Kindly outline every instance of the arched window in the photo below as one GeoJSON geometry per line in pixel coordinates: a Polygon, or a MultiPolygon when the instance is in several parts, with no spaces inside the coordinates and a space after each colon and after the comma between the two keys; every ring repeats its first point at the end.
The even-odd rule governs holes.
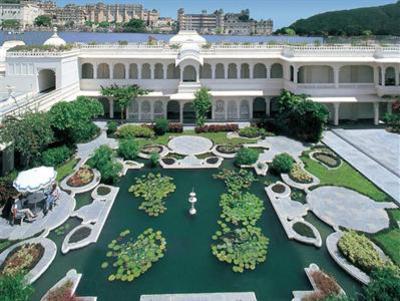
{"type": "Polygon", "coordinates": [[[241,72],[240,76],[242,79],[246,79],[250,78],[249,64],[245,63],[244,62],[241,66],[241,72]]]}
{"type": "Polygon", "coordinates": [[[210,79],[212,78],[212,74],[211,65],[206,63],[204,65],[200,67],[200,77],[204,79],[210,79]]]}
{"type": "Polygon", "coordinates": [[[236,120],[238,116],[237,117],[238,110],[237,106],[236,101],[228,101],[228,120],[236,120]]]}
{"type": "Polygon", "coordinates": [[[139,105],[137,100],[134,100],[130,102],[128,109],[128,114],[127,118],[130,120],[134,121],[138,121],[139,119],[139,105]]]}
{"type": "Polygon", "coordinates": [[[145,120],[147,121],[151,119],[151,106],[149,101],[145,100],[141,102],[141,114],[140,118],[141,120],[145,120]]]}
{"type": "Polygon", "coordinates": [[[237,68],[236,64],[232,63],[231,62],[228,66],[228,78],[231,79],[236,79],[237,77],[237,68]]]}
{"type": "Polygon", "coordinates": [[[186,65],[183,71],[183,82],[194,82],[197,80],[196,71],[196,70],[192,65],[188,65],[187,67],[186,65]]]}
{"type": "Polygon", "coordinates": [[[142,65],[142,69],[141,76],[142,74],[142,79],[151,79],[151,73],[150,64],[146,63],[142,65]]]}
{"type": "Polygon", "coordinates": [[[240,119],[243,120],[249,120],[250,116],[250,111],[249,104],[248,100],[242,100],[240,104],[240,119]]]}
{"type": "Polygon", "coordinates": [[[371,66],[365,65],[350,65],[348,66],[344,66],[340,68],[339,75],[339,82],[342,83],[373,83],[374,79],[373,69],[371,66]]]}
{"type": "Polygon", "coordinates": [[[156,63],[158,64],[155,64],[154,74],[154,78],[157,79],[163,79],[164,75],[163,73],[164,71],[163,72],[164,69],[162,64],[160,63],[156,63]]]}
{"type": "Polygon", "coordinates": [[[215,73],[215,78],[218,79],[224,79],[225,77],[224,69],[224,65],[222,63],[218,63],[216,66],[215,73]]]}
{"type": "Polygon", "coordinates": [[[155,101],[154,104],[153,108],[154,114],[154,118],[160,118],[164,116],[164,113],[163,102],[159,100],[155,101]]]}
{"type": "Polygon", "coordinates": [[[171,121],[179,121],[180,119],[180,104],[178,101],[172,100],[173,101],[169,101],[167,105],[167,119],[171,121]]]}
{"type": "Polygon", "coordinates": [[[49,92],[56,89],[56,75],[54,71],[49,69],[42,69],[44,70],[40,70],[38,78],[39,92],[43,93],[45,92],[49,92]]]}
{"type": "Polygon", "coordinates": [[[179,79],[180,77],[180,68],[175,66],[176,65],[172,63],[168,65],[167,70],[167,79],[179,79]]]}
{"type": "Polygon", "coordinates": [[[97,70],[97,78],[100,79],[109,79],[110,77],[110,72],[109,65],[105,63],[102,63],[98,65],[97,70]]]}
{"type": "Polygon", "coordinates": [[[214,117],[217,121],[224,120],[225,118],[225,104],[223,100],[218,100],[215,102],[214,113],[214,117]]]}
{"type": "Polygon", "coordinates": [[[266,101],[265,99],[261,97],[258,97],[254,99],[253,104],[253,118],[264,118],[266,115],[266,101]]]}
{"type": "Polygon", "coordinates": [[[253,78],[266,78],[266,69],[265,65],[261,63],[257,63],[254,67],[253,74],[253,78]]]}
{"type": "Polygon", "coordinates": [[[298,77],[298,83],[332,83],[334,82],[334,78],[333,69],[331,66],[323,65],[309,65],[307,66],[302,66],[299,68],[298,77]]]}
{"type": "Polygon", "coordinates": [[[271,66],[271,78],[282,78],[283,76],[283,68],[281,64],[277,63],[276,63],[271,66]]]}
{"type": "Polygon", "coordinates": [[[124,64],[120,63],[118,63],[114,65],[113,72],[113,78],[116,79],[125,79],[125,68],[124,64]]]}
{"type": "Polygon", "coordinates": [[[396,75],[395,68],[393,67],[387,67],[385,71],[385,85],[388,86],[394,86],[395,84],[395,79],[396,75]]]}
{"type": "Polygon", "coordinates": [[[138,79],[138,68],[137,64],[133,63],[131,65],[130,63],[129,70],[129,78],[132,79],[138,79]]]}
{"type": "Polygon", "coordinates": [[[82,66],[82,79],[93,79],[94,77],[94,69],[92,64],[90,63],[84,63],[82,66]]]}

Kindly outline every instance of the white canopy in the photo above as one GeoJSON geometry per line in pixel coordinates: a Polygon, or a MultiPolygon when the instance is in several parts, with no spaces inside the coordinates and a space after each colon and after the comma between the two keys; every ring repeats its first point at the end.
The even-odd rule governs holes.
{"type": "Polygon", "coordinates": [[[46,188],[55,181],[57,173],[53,167],[48,167],[42,166],[35,168],[20,172],[15,180],[14,179],[13,185],[16,190],[23,193],[29,192],[30,193],[38,191],[46,188]]]}

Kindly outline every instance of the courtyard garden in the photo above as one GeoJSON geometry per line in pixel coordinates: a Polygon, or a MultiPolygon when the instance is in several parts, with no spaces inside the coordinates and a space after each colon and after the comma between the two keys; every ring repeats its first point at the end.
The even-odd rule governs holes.
{"type": "MultiPolygon", "coordinates": [[[[92,118],[101,113],[95,103],[82,122],[83,135],[70,119],[60,123],[63,110],[76,112],[78,103],[53,108],[48,115],[28,118],[49,118],[49,140],[41,142],[41,147],[25,159],[25,168],[47,163],[58,170],[57,178],[63,191],[63,203],[71,207],[55,206],[53,219],[43,217],[43,229],[36,222],[22,224],[23,229],[42,229],[27,238],[24,233],[0,222],[0,292],[14,294],[9,284],[12,280],[30,300],[38,300],[61,279],[67,278],[64,284],[49,293],[46,301],[59,291],[78,296],[97,296],[99,300],[124,300],[128,294],[134,301],[147,294],[228,292],[255,292],[258,300],[290,300],[294,290],[303,296],[300,300],[329,300],[346,292],[347,296],[354,297],[363,294],[367,300],[393,300],[400,298],[399,277],[400,211],[387,195],[326,146],[308,142],[320,139],[320,128],[311,133],[300,131],[290,134],[304,139],[307,143],[271,133],[255,124],[240,128],[231,124],[217,126],[200,123],[194,130],[184,131],[182,125],[161,120],[145,125],[92,122],[92,118]],[[48,264],[36,278],[31,275],[42,258],[48,258],[48,264]],[[195,192],[196,215],[191,212],[189,198],[195,192]],[[83,276],[77,280],[71,270],[75,270],[83,276]],[[45,251],[54,248],[58,251],[51,256],[45,251]],[[332,245],[339,251],[332,253],[332,245]]],[[[2,180],[1,197],[4,203],[15,193],[12,188],[13,175],[2,180]]],[[[281,116],[282,128],[294,116],[294,112],[281,116]]],[[[306,104],[303,109],[323,114],[319,109],[306,104]]],[[[13,122],[7,135],[19,132],[13,122]]],[[[19,155],[25,157],[22,147],[31,147],[20,144],[19,155]]],[[[7,300],[27,300],[17,295],[7,300]]],[[[295,99],[293,103],[302,105],[302,99],[295,99]]],[[[284,94],[283,99],[292,97],[284,94]]]]}

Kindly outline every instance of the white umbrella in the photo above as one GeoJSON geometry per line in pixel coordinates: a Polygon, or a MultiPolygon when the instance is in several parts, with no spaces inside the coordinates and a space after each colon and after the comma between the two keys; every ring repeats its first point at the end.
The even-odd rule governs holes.
{"type": "Polygon", "coordinates": [[[47,187],[55,181],[57,173],[53,167],[48,167],[43,166],[20,172],[15,180],[14,179],[13,185],[16,190],[23,193],[29,192],[30,193],[38,191],[43,189],[47,187]]]}

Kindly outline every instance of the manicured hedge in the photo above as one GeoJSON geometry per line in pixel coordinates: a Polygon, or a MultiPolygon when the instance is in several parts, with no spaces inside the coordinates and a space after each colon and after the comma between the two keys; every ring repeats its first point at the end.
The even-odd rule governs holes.
{"type": "Polygon", "coordinates": [[[232,132],[240,130],[237,124],[217,124],[215,125],[206,125],[199,127],[199,126],[195,128],[195,132],[197,133],[216,132],[232,132]]]}
{"type": "Polygon", "coordinates": [[[154,136],[154,130],[147,126],[142,126],[129,124],[121,127],[117,130],[117,134],[119,138],[125,139],[132,138],[153,138],[154,136]]]}
{"type": "Polygon", "coordinates": [[[294,160],[289,154],[285,153],[283,153],[276,155],[273,159],[271,166],[272,170],[277,174],[285,173],[289,173],[291,170],[295,161],[294,160]]]}
{"type": "Polygon", "coordinates": [[[63,163],[69,159],[72,155],[73,151],[71,149],[64,145],[65,146],[61,146],[47,149],[42,154],[42,164],[46,166],[52,166],[54,167],[59,165],[63,163]]]}
{"type": "Polygon", "coordinates": [[[123,139],[119,141],[118,155],[125,159],[126,160],[132,160],[136,158],[137,158],[139,151],[139,145],[135,140],[131,138],[132,139],[123,139]]]}
{"type": "Polygon", "coordinates": [[[235,157],[235,163],[238,165],[250,165],[255,164],[259,156],[259,152],[257,150],[250,148],[241,148],[237,153],[235,157]]]}

